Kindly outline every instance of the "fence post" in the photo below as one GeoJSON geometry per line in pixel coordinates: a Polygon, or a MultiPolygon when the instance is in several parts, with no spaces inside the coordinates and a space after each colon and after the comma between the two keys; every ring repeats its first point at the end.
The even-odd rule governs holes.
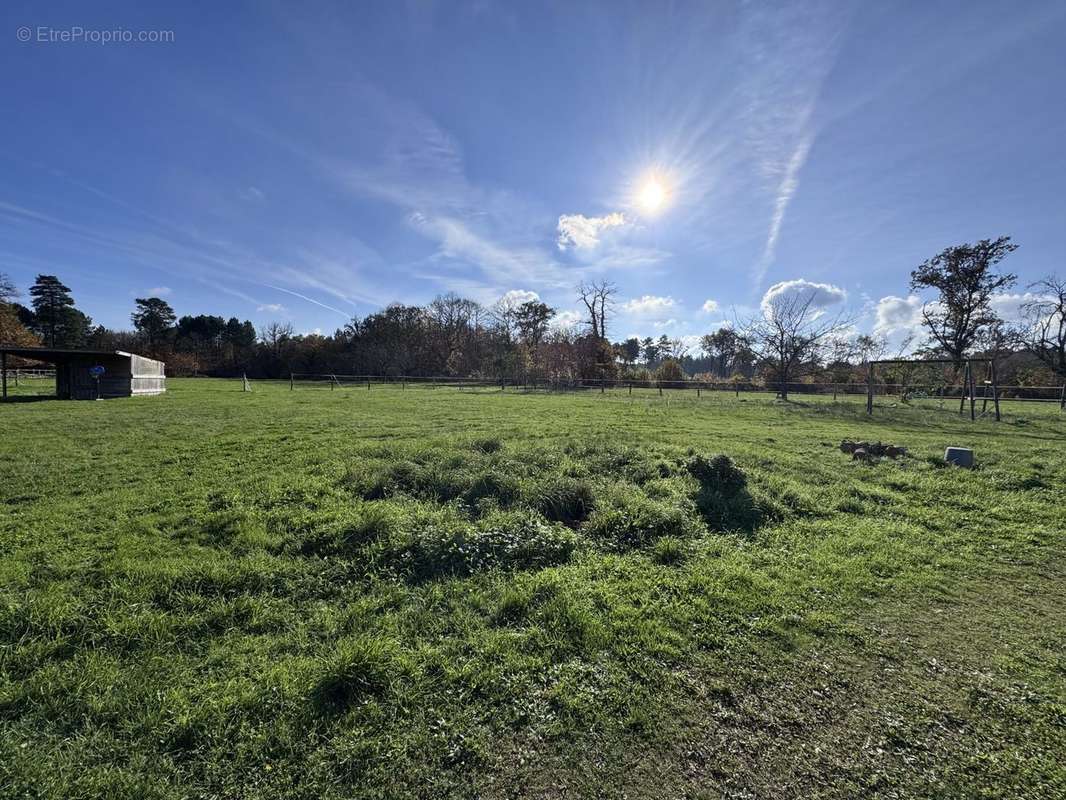
{"type": "Polygon", "coordinates": [[[870,362],[868,366],[867,385],[867,414],[872,416],[873,407],[874,385],[874,362],[870,362]]]}
{"type": "Polygon", "coordinates": [[[15,386],[17,389],[20,385],[20,369],[16,367],[15,372],[15,386]]]}
{"type": "Polygon", "coordinates": [[[960,402],[959,413],[960,417],[964,413],[966,397],[967,392],[969,388],[969,363],[968,360],[965,364],[963,374],[963,388],[960,394],[960,402]]]}
{"type": "Polygon", "coordinates": [[[605,382],[603,381],[601,381],[601,394],[604,394],[605,390],[605,382]]]}
{"type": "Polygon", "coordinates": [[[660,383],[658,387],[659,394],[660,398],[663,394],[663,389],[661,383],[660,383]]]}
{"type": "Polygon", "coordinates": [[[1066,383],[1062,387],[1060,394],[1060,410],[1066,410],[1066,383]]]}
{"type": "Polygon", "coordinates": [[[293,373],[290,372],[290,391],[293,391],[294,387],[294,378],[293,373]]]}
{"type": "Polygon", "coordinates": [[[367,378],[367,390],[370,391],[371,387],[371,380],[369,376],[367,378]]]}
{"type": "Polygon", "coordinates": [[[1001,421],[1000,405],[999,400],[997,373],[994,360],[990,362],[993,399],[996,422],[1001,421]]]}
{"type": "Polygon", "coordinates": [[[970,411],[971,421],[975,421],[976,381],[971,362],[968,362],[969,370],[970,411]]]}
{"type": "Polygon", "coordinates": [[[0,399],[7,400],[8,395],[7,380],[7,352],[0,352],[0,383],[2,383],[2,393],[0,393],[0,399]]]}
{"type": "Polygon", "coordinates": [[[701,396],[701,388],[699,384],[697,384],[697,398],[699,399],[701,396]]]}

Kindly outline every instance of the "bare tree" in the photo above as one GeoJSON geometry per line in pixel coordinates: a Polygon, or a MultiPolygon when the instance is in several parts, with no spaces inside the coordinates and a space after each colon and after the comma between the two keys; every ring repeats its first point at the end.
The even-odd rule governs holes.
{"type": "Polygon", "coordinates": [[[815,293],[799,293],[777,297],[764,307],[762,314],[753,317],[738,327],[741,336],[758,364],[768,370],[779,387],[778,394],[784,400],[788,400],[788,384],[800,376],[804,369],[816,365],[830,344],[851,324],[852,320],[842,314],[830,317],[822,310],[813,305],[815,293]]]}
{"type": "Polygon", "coordinates": [[[855,341],[855,354],[860,364],[866,364],[873,360],[881,359],[887,349],[888,344],[884,336],[877,334],[860,334],[855,341]]]}
{"type": "Polygon", "coordinates": [[[670,341],[670,357],[679,362],[687,356],[691,348],[683,339],[679,338],[670,341]]]}
{"type": "Polygon", "coordinates": [[[990,305],[991,296],[996,292],[1010,287],[1017,280],[1014,274],[995,272],[995,266],[1018,247],[1006,236],[993,240],[982,240],[973,245],[965,244],[947,248],[912,271],[910,285],[913,291],[932,288],[938,291],[938,300],[923,307],[924,324],[929,329],[931,349],[952,359],[958,367],[980,337],[997,319],[990,305]]]}
{"type": "Polygon", "coordinates": [[[294,328],[292,323],[283,323],[274,321],[267,324],[260,332],[260,339],[269,346],[276,356],[280,353],[281,345],[292,338],[294,334],[294,328]]]}
{"type": "Polygon", "coordinates": [[[606,327],[608,315],[614,308],[614,299],[617,294],[617,287],[609,281],[603,280],[589,283],[583,282],[577,288],[579,299],[586,308],[589,314],[589,323],[593,338],[606,338],[606,327]]]}
{"type": "Polygon", "coordinates": [[[447,372],[453,371],[461,362],[464,348],[471,336],[472,324],[480,310],[480,306],[474,301],[460,297],[453,292],[437,296],[426,309],[431,324],[431,337],[438,348],[447,372]]]}
{"type": "Polygon", "coordinates": [[[1066,377],[1066,279],[1050,275],[1029,286],[1039,295],[1022,306],[1024,325],[1022,329],[1022,341],[1025,348],[1059,376],[1066,377]]]}
{"type": "Polygon", "coordinates": [[[518,313],[523,301],[512,295],[503,295],[489,310],[489,316],[495,323],[497,327],[504,335],[505,340],[509,343],[516,340],[518,333],[518,313]]]}

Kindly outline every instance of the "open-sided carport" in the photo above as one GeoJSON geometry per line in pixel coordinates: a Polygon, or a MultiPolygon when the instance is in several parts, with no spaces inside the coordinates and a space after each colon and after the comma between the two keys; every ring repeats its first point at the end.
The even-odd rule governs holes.
{"type": "Polygon", "coordinates": [[[166,391],[165,364],[160,361],[117,350],[88,350],[0,346],[0,378],[3,400],[8,399],[8,365],[11,357],[54,364],[56,373],[56,396],[61,399],[96,399],[160,394],[166,391]]]}

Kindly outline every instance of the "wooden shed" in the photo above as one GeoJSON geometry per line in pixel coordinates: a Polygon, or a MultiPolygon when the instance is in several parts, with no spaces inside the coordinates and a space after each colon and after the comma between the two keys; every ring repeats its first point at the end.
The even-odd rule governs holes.
{"type": "Polygon", "coordinates": [[[165,363],[122,351],[108,350],[82,350],[0,346],[0,372],[3,400],[8,398],[8,362],[11,357],[54,364],[56,377],[56,396],[61,399],[86,400],[161,394],[166,391],[165,363]]]}

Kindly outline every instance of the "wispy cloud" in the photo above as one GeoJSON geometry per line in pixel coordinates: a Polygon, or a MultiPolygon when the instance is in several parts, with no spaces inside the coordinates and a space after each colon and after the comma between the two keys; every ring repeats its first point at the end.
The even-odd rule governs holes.
{"type": "Polygon", "coordinates": [[[545,287],[561,288],[571,286],[574,275],[534,248],[512,247],[504,246],[476,232],[465,221],[448,217],[431,217],[416,211],[409,219],[414,228],[439,243],[439,257],[462,261],[479,267],[493,283],[503,286],[526,282],[545,287]]]}
{"type": "Polygon", "coordinates": [[[564,251],[571,248],[584,249],[595,248],[600,242],[600,238],[603,232],[613,228],[618,228],[627,224],[627,218],[621,212],[614,212],[598,217],[587,217],[581,214],[560,215],[557,225],[557,249],[564,251]]]}
{"type": "Polygon", "coordinates": [[[264,304],[257,307],[257,312],[262,313],[282,313],[286,311],[286,308],[282,304],[274,303],[264,304]]]}
{"type": "Polygon", "coordinates": [[[351,312],[342,310],[301,293],[283,287],[270,284],[263,284],[263,285],[276,291],[282,292],[343,316],[349,319],[352,315],[351,312]]]}
{"type": "Polygon", "coordinates": [[[146,290],[146,296],[163,298],[172,294],[172,288],[165,286],[156,286],[158,287],[153,287],[146,290]]]}
{"type": "Polygon", "coordinates": [[[806,160],[813,140],[813,134],[807,134],[797,144],[788,163],[774,202],[774,208],[763,252],[757,266],[754,281],[756,285],[761,284],[775,257],[782,226],[789,206],[799,187],[799,175],[806,160]]]}
{"type": "Polygon", "coordinates": [[[824,82],[835,61],[841,38],[838,34],[847,23],[847,16],[828,6],[814,4],[785,10],[771,9],[755,5],[746,6],[742,24],[743,49],[750,76],[741,89],[748,102],[742,115],[747,127],[746,144],[752,154],[759,174],[763,178],[772,197],[770,218],[761,253],[754,266],[752,283],[759,288],[775,259],[787,213],[800,187],[800,177],[818,133],[815,113],[824,82]]]}

